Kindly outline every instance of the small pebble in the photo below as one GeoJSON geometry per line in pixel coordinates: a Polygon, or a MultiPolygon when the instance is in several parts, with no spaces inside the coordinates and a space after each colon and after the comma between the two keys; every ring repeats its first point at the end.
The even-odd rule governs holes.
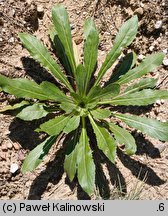
{"type": "Polygon", "coordinates": [[[168,51],[167,48],[165,49],[163,49],[163,53],[166,54],[167,54],[168,51]]]}
{"type": "Polygon", "coordinates": [[[164,104],[165,101],[162,99],[161,100],[161,104],[164,104]]]}
{"type": "Polygon", "coordinates": [[[159,105],[161,105],[161,100],[157,99],[159,100],[156,100],[156,104],[159,105]]]}
{"type": "Polygon", "coordinates": [[[138,8],[133,12],[138,15],[142,15],[143,13],[143,9],[140,7],[138,8]]]}
{"type": "Polygon", "coordinates": [[[4,39],[0,38],[0,42],[4,41],[2,40],[4,39]]]}
{"type": "Polygon", "coordinates": [[[144,7],[144,3],[141,2],[140,5],[142,7],[144,7]]]}
{"type": "Polygon", "coordinates": [[[12,143],[8,142],[10,143],[7,143],[7,147],[8,149],[12,149],[13,146],[12,143]]]}
{"type": "Polygon", "coordinates": [[[32,0],[26,0],[26,2],[29,6],[32,2],[32,0]]]}
{"type": "Polygon", "coordinates": [[[15,150],[19,150],[20,149],[20,145],[17,143],[13,143],[13,145],[15,149],[15,150]]]}
{"type": "Polygon", "coordinates": [[[4,143],[2,146],[1,144],[1,149],[4,151],[8,150],[7,149],[7,147],[4,143]]]}
{"type": "Polygon", "coordinates": [[[75,29],[75,24],[70,24],[71,30],[75,29]]]}
{"type": "Polygon", "coordinates": [[[44,9],[42,5],[38,5],[37,7],[37,11],[40,13],[43,13],[44,11],[44,9]]]}
{"type": "Polygon", "coordinates": [[[162,27],[162,23],[164,23],[160,20],[156,22],[155,25],[155,29],[158,29],[162,27]]]}
{"type": "Polygon", "coordinates": [[[146,57],[144,55],[140,54],[138,57],[139,60],[142,60],[146,57]]]}
{"type": "Polygon", "coordinates": [[[163,61],[163,65],[166,66],[168,66],[168,59],[164,59],[163,61]]]}
{"type": "Polygon", "coordinates": [[[109,36],[111,34],[108,32],[106,32],[103,34],[109,36]]]}
{"type": "Polygon", "coordinates": [[[14,37],[12,37],[7,41],[10,43],[14,43],[15,40],[14,37]]]}
{"type": "Polygon", "coordinates": [[[10,171],[13,175],[19,168],[18,164],[14,163],[13,164],[12,163],[10,167],[10,171]]]}
{"type": "Polygon", "coordinates": [[[149,49],[151,51],[155,50],[154,49],[154,46],[150,46],[149,49]]]}

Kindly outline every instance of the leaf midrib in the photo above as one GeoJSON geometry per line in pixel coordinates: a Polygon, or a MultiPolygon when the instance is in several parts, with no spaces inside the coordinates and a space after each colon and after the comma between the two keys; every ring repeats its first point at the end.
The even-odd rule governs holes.
{"type": "Polygon", "coordinates": [[[165,131],[160,129],[160,125],[159,128],[159,129],[152,126],[148,124],[143,123],[139,121],[134,120],[129,118],[118,115],[115,116],[119,116],[119,118],[123,119],[134,122],[135,123],[139,122],[137,123],[140,124],[144,126],[148,127],[154,130],[162,132],[167,132],[165,131]]]}
{"type": "MultiPolygon", "coordinates": [[[[59,68],[58,67],[57,64],[54,62],[53,62],[55,66],[54,68],[53,64],[49,61],[48,60],[42,53],[43,52],[39,52],[38,50],[31,41],[24,37],[25,41],[26,39],[28,43],[29,42],[33,47],[39,54],[40,56],[41,54],[42,58],[44,58],[48,65],[50,65],[50,67],[54,70],[52,71],[56,71],[55,72],[59,78],[57,78],[61,80],[60,81],[62,80],[66,85],[69,89],[69,90],[71,89],[70,85],[66,79],[65,80],[64,75],[60,69],[59,69],[60,71],[58,72],[55,67],[59,68]],[[62,73],[62,75],[58,74],[61,73],[62,73]]],[[[48,51],[45,52],[49,55],[48,56],[51,60],[52,62],[53,60],[48,52],[48,51]]],[[[46,49],[45,47],[42,48],[46,49]]]]}
{"type": "MultiPolygon", "coordinates": [[[[137,74],[133,73],[135,70],[136,73],[140,73],[138,72],[145,70],[143,69],[147,68],[156,61],[158,57],[155,57],[153,61],[150,61],[147,65],[145,61],[145,63],[143,61],[142,65],[144,63],[144,67],[141,68],[141,65],[139,65],[139,69],[140,70],[136,71],[137,68],[135,68],[129,71],[128,73],[132,73],[130,74],[131,75],[127,74],[129,76],[124,79],[120,79],[122,80],[117,82],[117,83],[122,84],[127,82],[127,80],[131,80],[129,79],[133,77],[137,74]]],[[[143,75],[145,75],[144,73],[143,75]]]]}
{"type": "MultiPolygon", "coordinates": [[[[101,73],[100,71],[100,77],[98,82],[96,82],[96,86],[97,85],[102,77],[102,73],[104,76],[104,71],[106,71],[108,70],[108,66],[111,59],[115,57],[114,56],[117,51],[118,49],[119,51],[119,48],[121,45],[123,41],[123,38],[127,37],[127,34],[126,34],[124,35],[123,36],[121,41],[120,39],[121,42],[117,45],[116,46],[117,43],[114,44],[113,47],[117,46],[116,47],[115,49],[114,49],[112,57],[110,58],[109,59],[105,67],[104,66],[104,70],[103,69],[101,70],[100,68],[101,73]]],[[[122,47],[122,50],[124,47],[126,46],[122,47]]],[[[110,57],[110,53],[108,54],[110,57]]],[[[110,52],[112,52],[113,48],[112,50],[110,52]]],[[[128,27],[127,29],[129,29],[128,27]]],[[[103,68],[103,65],[102,66],[103,68]]]]}

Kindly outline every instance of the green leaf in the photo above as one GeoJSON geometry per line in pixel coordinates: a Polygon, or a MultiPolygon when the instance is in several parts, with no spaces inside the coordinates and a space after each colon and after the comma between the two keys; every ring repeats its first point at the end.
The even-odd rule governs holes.
{"type": "Polygon", "coordinates": [[[63,45],[60,40],[58,36],[58,34],[55,29],[56,28],[52,27],[49,32],[51,40],[52,41],[56,51],[56,53],[60,61],[64,67],[67,73],[68,72],[70,76],[72,74],[72,70],[67,56],[65,52],[64,46],[63,45]]]}
{"type": "Polygon", "coordinates": [[[78,128],[80,121],[80,116],[73,116],[68,122],[65,127],[63,131],[63,132],[67,134],[74,130],[78,128]]]}
{"type": "Polygon", "coordinates": [[[76,77],[76,81],[78,93],[82,96],[84,95],[85,82],[86,76],[86,70],[82,64],[79,64],[76,70],[76,75],[77,75],[76,77]]]}
{"type": "Polygon", "coordinates": [[[27,79],[21,78],[11,79],[6,77],[2,75],[0,75],[0,85],[5,92],[12,94],[20,98],[28,98],[32,99],[34,98],[42,100],[47,100],[48,98],[49,97],[44,94],[43,94],[42,90],[40,86],[34,82],[27,79]]]}
{"type": "Polygon", "coordinates": [[[111,83],[117,81],[120,77],[121,76],[125,74],[135,65],[137,57],[135,53],[133,52],[129,53],[128,53],[125,57],[117,70],[111,75],[110,80],[106,83],[111,83]]]}
{"type": "Polygon", "coordinates": [[[144,75],[148,73],[148,72],[152,72],[154,70],[160,65],[162,64],[163,59],[165,55],[162,53],[155,53],[157,54],[153,54],[146,57],[139,66],[129,71],[118,80],[117,83],[121,85],[129,82],[134,79],[139,78],[144,75]]]}
{"type": "Polygon", "coordinates": [[[47,133],[49,135],[58,135],[64,128],[68,122],[70,118],[70,116],[61,115],[42,124],[41,124],[39,129],[36,129],[37,133],[38,132],[42,131],[47,133]]]}
{"type": "Polygon", "coordinates": [[[101,104],[105,104],[120,105],[124,105],[139,106],[143,106],[155,103],[157,99],[168,99],[168,91],[166,90],[158,90],[144,89],[144,90],[137,92],[129,94],[127,94],[123,96],[122,95],[112,99],[111,101],[102,101],[101,104]]]}
{"type": "Polygon", "coordinates": [[[65,50],[66,55],[67,55],[69,62],[70,63],[73,74],[75,75],[76,69],[76,64],[74,56],[73,46],[72,42],[71,29],[67,12],[64,7],[60,4],[56,4],[52,9],[52,18],[54,25],[55,28],[59,38],[65,50]]]}
{"type": "Polygon", "coordinates": [[[92,152],[89,145],[89,140],[85,128],[82,128],[82,132],[80,138],[79,143],[77,146],[77,155],[78,171],[77,175],[79,183],[85,192],[89,194],[90,195],[92,194],[94,190],[95,176],[95,165],[92,156],[92,152]]]}
{"type": "Polygon", "coordinates": [[[138,20],[137,16],[133,16],[133,17],[124,23],[120,29],[118,34],[117,35],[112,49],[108,55],[107,56],[104,62],[101,67],[97,77],[96,81],[94,85],[98,85],[101,79],[109,68],[111,67],[116,60],[120,55],[123,49],[124,48],[130,45],[131,43],[134,39],[136,35],[138,27],[138,20]]]}
{"type": "Polygon", "coordinates": [[[29,34],[25,33],[19,33],[19,37],[23,44],[30,53],[34,59],[38,61],[40,63],[46,68],[50,70],[58,80],[64,84],[70,91],[74,91],[73,90],[67,79],[56,62],[55,61],[51,56],[48,51],[40,41],[35,37],[29,34]]]}
{"type": "Polygon", "coordinates": [[[51,147],[55,142],[57,137],[53,136],[48,138],[47,139],[32,150],[28,155],[24,161],[21,169],[22,173],[25,173],[29,171],[33,171],[42,161],[44,157],[49,151],[51,147]]]}
{"type": "Polygon", "coordinates": [[[64,162],[64,169],[67,173],[70,180],[71,182],[74,178],[77,170],[77,144],[79,136],[78,134],[78,130],[76,130],[73,136],[69,139],[67,148],[68,147],[64,162]]]}
{"type": "Polygon", "coordinates": [[[54,84],[50,82],[46,81],[45,81],[40,84],[40,85],[43,91],[47,96],[48,94],[48,98],[51,100],[54,100],[55,102],[55,100],[59,102],[68,102],[72,100],[64,94],[63,91],[62,91],[54,84]]]}
{"type": "Polygon", "coordinates": [[[133,85],[128,86],[125,91],[124,94],[127,93],[125,94],[131,93],[142,90],[142,89],[153,88],[156,86],[157,80],[158,79],[150,78],[144,78],[142,79],[138,82],[133,84],[133,85]]]}
{"type": "Polygon", "coordinates": [[[68,114],[72,112],[77,110],[77,106],[74,102],[73,104],[73,100],[72,102],[63,102],[60,104],[60,108],[63,110],[68,114]]]}
{"type": "Polygon", "coordinates": [[[0,86],[0,92],[2,92],[2,88],[0,86]]]}
{"type": "Polygon", "coordinates": [[[98,52],[99,36],[98,32],[97,32],[95,24],[92,18],[88,18],[85,23],[84,28],[84,36],[85,40],[84,47],[84,63],[86,71],[85,89],[85,93],[87,91],[88,85],[93,72],[96,66],[98,52]]]}
{"type": "Polygon", "coordinates": [[[23,78],[19,78],[11,79],[2,75],[0,75],[0,85],[5,92],[12,94],[19,98],[37,99],[42,100],[48,100],[61,101],[68,100],[68,97],[61,92],[55,85],[47,81],[43,82],[39,85],[33,81],[23,78]]]}
{"type": "Polygon", "coordinates": [[[95,122],[91,116],[90,114],[89,117],[89,118],[95,134],[96,135],[97,143],[98,146],[112,163],[116,162],[115,161],[116,153],[116,143],[115,141],[106,129],[102,126],[95,122]]]}
{"type": "Polygon", "coordinates": [[[113,133],[115,138],[119,144],[124,144],[125,146],[126,153],[129,155],[135,154],[135,153],[137,149],[137,148],[134,137],[127,131],[124,129],[112,123],[108,123],[109,128],[113,133]]]}
{"type": "Polygon", "coordinates": [[[27,121],[31,121],[37,119],[39,119],[46,116],[48,113],[44,108],[42,104],[34,104],[31,106],[29,106],[25,108],[15,116],[23,120],[27,121]]]}
{"type": "Polygon", "coordinates": [[[154,119],[150,119],[145,117],[141,117],[133,115],[131,116],[132,115],[119,114],[115,114],[115,116],[125,122],[129,126],[141,131],[141,132],[150,136],[156,139],[158,139],[164,141],[168,141],[168,122],[161,122],[154,119]]]}
{"type": "Polygon", "coordinates": [[[112,98],[119,94],[120,90],[120,85],[116,84],[112,84],[114,83],[110,84],[107,86],[103,88],[102,88],[98,86],[92,88],[88,95],[88,97],[89,101],[94,102],[92,101],[99,100],[103,100],[112,98]]]}
{"type": "Polygon", "coordinates": [[[106,109],[101,109],[97,108],[97,109],[90,111],[94,118],[97,119],[103,119],[107,118],[111,115],[111,111],[106,109]]]}
{"type": "Polygon", "coordinates": [[[22,108],[29,105],[29,102],[27,101],[21,101],[21,102],[14,105],[13,106],[9,105],[8,105],[4,108],[0,110],[0,113],[13,110],[17,109],[22,108]]]}

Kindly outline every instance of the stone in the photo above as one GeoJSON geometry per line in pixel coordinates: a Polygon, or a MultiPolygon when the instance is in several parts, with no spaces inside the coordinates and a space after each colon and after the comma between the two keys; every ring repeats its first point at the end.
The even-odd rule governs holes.
{"type": "Polygon", "coordinates": [[[14,37],[12,37],[7,41],[10,43],[14,43],[15,40],[14,37]]]}
{"type": "Polygon", "coordinates": [[[166,66],[168,66],[168,59],[164,59],[163,61],[163,65],[166,66]]]}
{"type": "Polygon", "coordinates": [[[166,49],[163,49],[163,53],[166,54],[168,53],[167,47],[166,49]]]}
{"type": "Polygon", "coordinates": [[[154,46],[150,46],[149,49],[151,52],[154,50],[154,46]]]}
{"type": "Polygon", "coordinates": [[[12,149],[13,146],[12,143],[8,142],[7,144],[7,148],[10,149],[12,149]]]}
{"type": "Polygon", "coordinates": [[[161,28],[163,23],[162,20],[160,20],[156,22],[155,25],[155,29],[160,29],[161,28]]]}
{"type": "Polygon", "coordinates": [[[140,54],[138,57],[139,60],[142,60],[146,57],[144,55],[140,54]]]}
{"type": "Polygon", "coordinates": [[[140,6],[139,8],[137,8],[134,12],[134,14],[141,15],[142,15],[144,11],[143,10],[140,6]]]}
{"type": "Polygon", "coordinates": [[[14,163],[12,163],[10,167],[10,171],[13,175],[19,168],[18,164],[14,163]]]}
{"type": "Polygon", "coordinates": [[[19,150],[20,149],[20,145],[19,144],[15,142],[14,144],[13,142],[13,145],[15,149],[15,150],[19,150]]]}

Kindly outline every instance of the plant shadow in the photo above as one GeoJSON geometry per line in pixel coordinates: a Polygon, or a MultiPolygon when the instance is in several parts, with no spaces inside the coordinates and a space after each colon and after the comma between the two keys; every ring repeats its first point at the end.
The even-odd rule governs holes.
{"type": "MultiPolygon", "coordinates": [[[[111,163],[102,152],[95,147],[95,151],[93,155],[94,160],[96,167],[96,180],[95,182],[101,198],[106,199],[110,199],[112,191],[111,192],[110,184],[116,188],[117,188],[120,193],[120,196],[124,197],[127,192],[127,185],[124,177],[117,165],[111,163]],[[109,177],[108,179],[105,173],[104,167],[106,167],[109,177]]],[[[47,189],[48,184],[51,183],[56,186],[61,180],[64,172],[64,164],[63,166],[65,155],[65,147],[64,143],[61,148],[57,151],[54,159],[46,164],[45,170],[40,173],[35,179],[30,187],[28,199],[41,199],[43,194],[47,189]]],[[[42,138],[34,130],[39,123],[34,124],[15,119],[11,124],[9,128],[10,132],[9,137],[13,142],[19,142],[23,149],[28,149],[32,150],[35,146],[42,142],[42,138]]],[[[118,150],[118,156],[123,165],[129,169],[135,177],[144,182],[144,177],[147,172],[147,179],[146,183],[150,185],[156,185],[158,186],[164,183],[164,181],[158,177],[156,173],[149,167],[141,162],[137,161],[126,155],[120,150],[118,150]]],[[[76,186],[77,189],[77,198],[83,200],[91,199],[82,189],[79,184],[76,177],[71,183],[67,176],[65,183],[73,191],[76,186]]],[[[158,153],[154,156],[151,149],[154,149],[150,142],[151,147],[147,144],[149,149],[144,148],[142,151],[141,141],[142,143],[142,137],[140,137],[138,142],[138,149],[137,154],[143,154],[145,153],[151,157],[159,157],[158,153]]],[[[96,145],[95,138],[90,129],[88,128],[90,135],[92,134],[91,138],[92,148],[96,145]]],[[[115,196],[114,199],[118,199],[115,196]]]]}
{"type": "Polygon", "coordinates": [[[28,196],[28,200],[40,200],[44,192],[45,192],[49,182],[55,185],[58,184],[61,179],[64,172],[63,166],[64,156],[64,148],[63,150],[62,148],[58,150],[56,155],[53,161],[47,163],[46,168],[46,169],[39,174],[33,182],[30,188],[29,194],[28,196]]]}
{"type": "Polygon", "coordinates": [[[35,82],[39,84],[44,81],[52,82],[53,83],[57,85],[57,86],[61,86],[60,85],[56,80],[52,74],[48,72],[45,68],[41,67],[40,64],[33,59],[28,57],[22,57],[21,60],[25,71],[27,75],[29,75],[35,82]]]}
{"type": "Polygon", "coordinates": [[[118,150],[118,156],[123,165],[129,169],[135,177],[142,181],[144,181],[145,176],[146,176],[146,180],[145,183],[152,186],[157,186],[161,185],[165,183],[165,181],[163,180],[149,167],[147,165],[133,159],[127,155],[125,154],[120,150],[118,150]]]}

